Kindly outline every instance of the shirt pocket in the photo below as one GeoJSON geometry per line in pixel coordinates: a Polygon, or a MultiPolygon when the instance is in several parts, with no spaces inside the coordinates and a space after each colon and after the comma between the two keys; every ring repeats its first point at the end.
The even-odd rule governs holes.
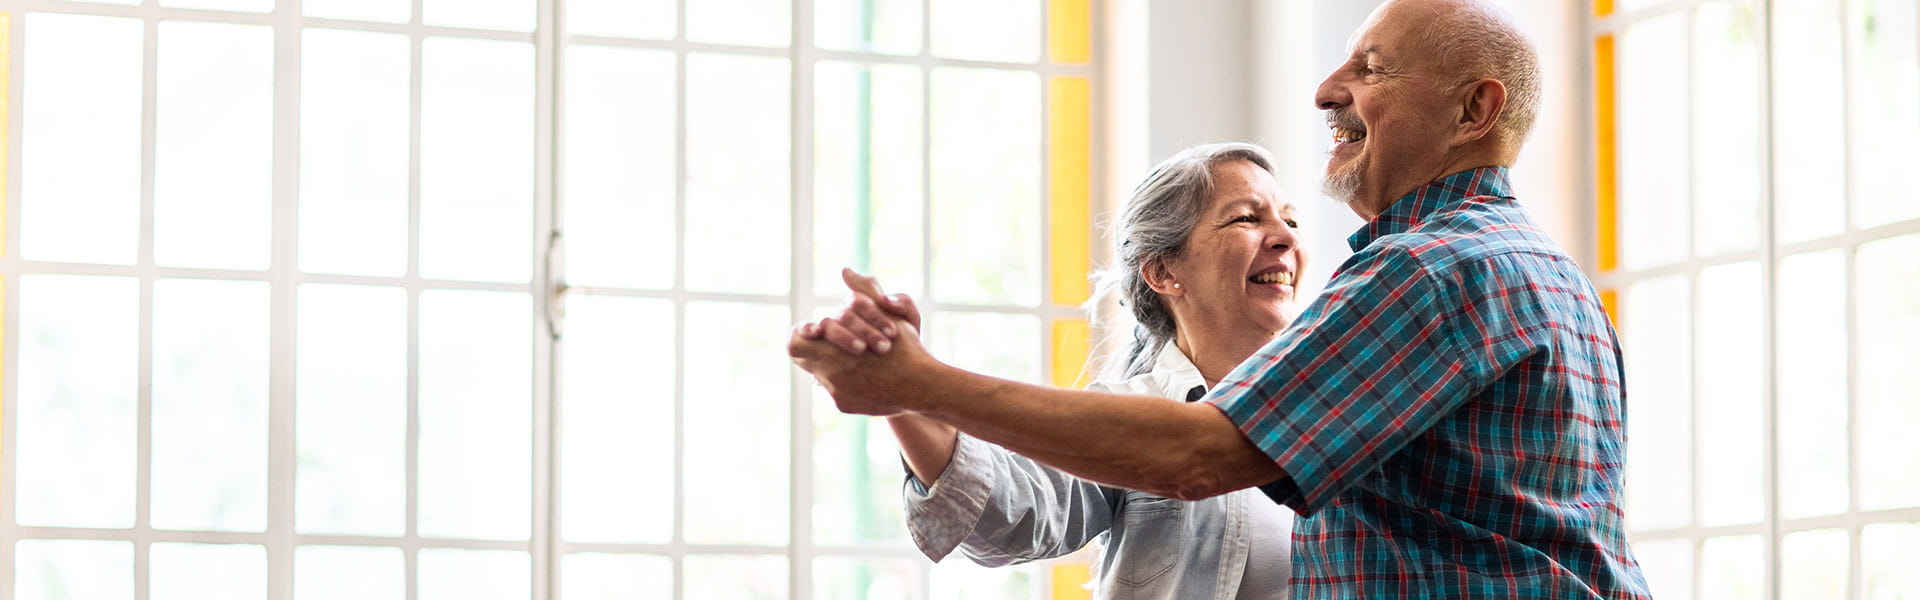
{"type": "Polygon", "coordinates": [[[1159,589],[1170,585],[1178,579],[1165,576],[1174,568],[1184,546],[1186,506],[1184,502],[1136,492],[1129,492],[1121,509],[1119,535],[1109,551],[1114,553],[1110,580],[1115,587],[1111,590],[1116,598],[1148,598],[1171,597],[1171,589],[1159,589]]]}

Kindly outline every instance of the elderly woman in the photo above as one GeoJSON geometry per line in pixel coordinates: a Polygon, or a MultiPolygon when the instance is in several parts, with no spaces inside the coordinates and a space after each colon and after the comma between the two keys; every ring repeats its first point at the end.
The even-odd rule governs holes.
{"type": "MultiPolygon", "coordinates": [[[[938,562],[957,547],[977,564],[997,566],[1062,556],[1104,537],[1098,565],[1096,596],[1103,598],[1285,598],[1290,570],[1291,513],[1252,488],[1192,503],[1089,483],[971,437],[929,417],[907,414],[889,417],[909,470],[905,500],[912,537],[924,555],[938,562]]],[[[1092,385],[1095,390],[1160,396],[1176,402],[1193,401],[1288,325],[1295,298],[1293,285],[1303,265],[1292,207],[1279,199],[1270,155],[1257,145],[1230,143],[1192,147],[1161,163],[1134,192],[1113,235],[1120,266],[1103,276],[1102,293],[1119,293],[1139,325],[1123,360],[1112,361],[1108,377],[1092,385]]],[[[797,328],[797,339],[826,339],[845,352],[887,351],[891,320],[880,307],[858,299],[839,316],[797,328]]],[[[918,328],[918,312],[905,296],[892,296],[885,308],[918,328]]]]}

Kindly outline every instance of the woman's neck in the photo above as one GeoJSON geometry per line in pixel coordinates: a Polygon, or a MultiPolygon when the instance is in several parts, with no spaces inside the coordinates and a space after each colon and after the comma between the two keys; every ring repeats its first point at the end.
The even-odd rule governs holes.
{"type": "Polygon", "coordinates": [[[1187,328],[1176,329],[1175,345],[1195,366],[1210,389],[1247,358],[1270,342],[1279,333],[1241,330],[1238,335],[1220,334],[1211,335],[1190,333],[1187,328]]]}

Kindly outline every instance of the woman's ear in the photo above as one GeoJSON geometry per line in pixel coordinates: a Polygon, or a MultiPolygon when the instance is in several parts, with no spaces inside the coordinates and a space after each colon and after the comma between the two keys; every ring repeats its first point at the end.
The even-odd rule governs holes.
{"type": "Polygon", "coordinates": [[[1140,266],[1141,276],[1151,289],[1160,294],[1170,296],[1183,296],[1185,292],[1182,286],[1162,261],[1152,260],[1144,263],[1140,266]]]}

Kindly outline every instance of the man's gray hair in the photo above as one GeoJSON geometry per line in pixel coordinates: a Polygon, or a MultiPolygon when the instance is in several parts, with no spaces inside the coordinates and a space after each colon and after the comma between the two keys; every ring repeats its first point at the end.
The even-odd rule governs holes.
{"type": "Polygon", "coordinates": [[[1516,148],[1525,142],[1536,120],[1541,104],[1541,79],[1539,61],[1535,47],[1504,8],[1481,0],[1468,0],[1460,3],[1458,10],[1443,10],[1440,22],[1425,26],[1423,45],[1437,60],[1439,72],[1451,75],[1455,78],[1443,84],[1454,87],[1485,78],[1500,80],[1506,89],[1507,99],[1504,111],[1498,118],[1495,132],[1502,142],[1516,148]]]}
{"type": "Polygon", "coordinates": [[[1175,336],[1176,324],[1170,310],[1142,275],[1143,267],[1158,268],[1185,253],[1187,241],[1213,193],[1213,168],[1236,161],[1248,161],[1272,174],[1275,162],[1269,152],[1260,146],[1244,143],[1216,143],[1190,147],[1161,162],[1135,189],[1111,230],[1117,265],[1097,275],[1099,286],[1093,303],[1111,293],[1118,293],[1121,306],[1129,309],[1137,325],[1123,361],[1111,361],[1106,371],[1113,377],[1130,377],[1150,370],[1160,348],[1175,336]]]}

